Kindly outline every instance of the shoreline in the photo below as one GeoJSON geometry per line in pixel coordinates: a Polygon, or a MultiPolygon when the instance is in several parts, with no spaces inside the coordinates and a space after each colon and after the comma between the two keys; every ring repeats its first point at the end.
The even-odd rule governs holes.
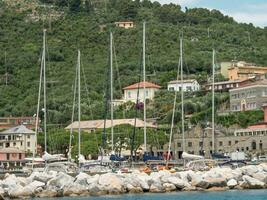
{"type": "Polygon", "coordinates": [[[118,174],[114,173],[98,174],[91,176],[82,172],[75,177],[69,175],[61,172],[57,173],[52,171],[47,173],[41,172],[33,172],[29,177],[17,177],[13,174],[6,174],[4,179],[0,180],[0,199],[9,198],[30,198],[61,197],[68,196],[72,197],[81,196],[123,195],[128,194],[157,193],[182,192],[202,192],[221,191],[234,190],[257,189],[267,189],[267,163],[263,163],[259,165],[250,165],[235,169],[225,168],[213,168],[208,171],[184,171],[172,173],[165,171],[153,172],[149,175],[145,173],[136,170],[128,174],[118,174]]]}

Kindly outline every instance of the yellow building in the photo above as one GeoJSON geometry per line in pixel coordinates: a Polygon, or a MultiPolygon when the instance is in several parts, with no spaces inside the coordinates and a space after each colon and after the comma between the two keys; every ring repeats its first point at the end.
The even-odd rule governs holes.
{"type": "Polygon", "coordinates": [[[121,22],[115,22],[115,24],[117,27],[126,28],[124,29],[134,28],[134,22],[130,21],[123,21],[121,22]]]}
{"type": "Polygon", "coordinates": [[[229,80],[233,81],[238,80],[246,80],[250,78],[254,78],[257,75],[266,74],[267,72],[267,67],[258,67],[252,64],[250,64],[243,62],[239,62],[232,65],[232,66],[228,68],[228,76],[229,80]]]}

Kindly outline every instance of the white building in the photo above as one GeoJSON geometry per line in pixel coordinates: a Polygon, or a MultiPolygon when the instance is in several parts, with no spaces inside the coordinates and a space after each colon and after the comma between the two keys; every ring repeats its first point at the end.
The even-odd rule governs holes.
{"type": "Polygon", "coordinates": [[[145,94],[145,98],[151,100],[153,100],[154,97],[156,92],[162,87],[160,86],[150,82],[140,82],[132,85],[128,86],[124,88],[123,87],[124,93],[124,102],[131,101],[136,103],[137,97],[137,95],[139,99],[142,103],[143,102],[144,96],[144,90],[143,88],[145,83],[145,89],[146,87],[145,94]],[[138,93],[139,90],[139,95],[138,93]]]}
{"type": "Polygon", "coordinates": [[[198,82],[194,79],[189,79],[191,80],[183,80],[183,84],[182,83],[180,80],[170,81],[168,84],[168,90],[171,91],[181,91],[182,87],[182,84],[183,86],[183,91],[187,92],[188,91],[198,91],[200,90],[200,86],[198,82]]]}
{"type": "Polygon", "coordinates": [[[23,151],[27,152],[31,152],[36,151],[35,144],[35,132],[27,128],[24,125],[20,125],[9,129],[2,132],[0,132],[0,149],[3,148],[16,148],[23,151]]]}

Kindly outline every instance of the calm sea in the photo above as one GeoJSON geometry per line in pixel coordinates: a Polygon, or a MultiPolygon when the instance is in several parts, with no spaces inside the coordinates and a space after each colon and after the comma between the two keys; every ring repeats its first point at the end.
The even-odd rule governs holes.
{"type": "MultiPolygon", "coordinates": [[[[212,192],[182,192],[174,193],[154,194],[148,193],[144,194],[132,195],[110,196],[94,197],[68,197],[58,198],[56,199],[63,200],[87,200],[85,199],[94,200],[106,200],[110,199],[110,200],[114,199],[119,200],[152,200],[150,199],[157,200],[267,200],[267,190],[245,190],[241,191],[234,191],[212,192]]],[[[42,198],[42,200],[55,200],[55,198],[42,198]]]]}

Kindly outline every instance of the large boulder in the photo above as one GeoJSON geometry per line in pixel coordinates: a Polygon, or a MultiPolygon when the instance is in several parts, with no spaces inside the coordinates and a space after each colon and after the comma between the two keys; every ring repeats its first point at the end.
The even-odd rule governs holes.
{"type": "Polygon", "coordinates": [[[9,196],[13,198],[23,197],[27,197],[32,196],[36,193],[34,192],[40,188],[43,188],[45,185],[45,183],[38,181],[33,181],[33,182],[24,187],[20,186],[20,185],[16,188],[15,189],[11,189],[9,192],[9,196]]]}
{"type": "Polygon", "coordinates": [[[62,172],[60,172],[56,175],[57,176],[51,179],[47,182],[47,186],[51,186],[61,188],[61,189],[73,183],[74,179],[74,178],[62,172]]]}
{"type": "Polygon", "coordinates": [[[188,187],[191,185],[186,181],[177,177],[171,176],[169,176],[166,180],[166,182],[172,184],[176,186],[176,188],[181,189],[185,188],[183,187],[188,187]]]}
{"type": "Polygon", "coordinates": [[[87,179],[87,184],[89,185],[94,183],[98,183],[98,181],[100,176],[101,175],[97,174],[93,176],[91,176],[88,178],[87,179]]]}
{"type": "Polygon", "coordinates": [[[252,177],[259,180],[260,181],[265,183],[266,185],[267,183],[267,172],[261,171],[263,172],[259,172],[252,174],[252,177]]]}
{"type": "Polygon", "coordinates": [[[176,190],[176,186],[174,184],[168,183],[163,183],[163,187],[166,192],[171,192],[176,190]]]}
{"type": "Polygon", "coordinates": [[[196,175],[196,177],[195,175],[191,181],[191,185],[197,187],[205,189],[209,187],[209,183],[201,176],[200,175],[196,175]]]}
{"type": "Polygon", "coordinates": [[[259,189],[264,188],[265,184],[264,182],[260,181],[259,180],[254,178],[247,175],[245,175],[244,174],[243,179],[246,184],[244,184],[245,189],[247,186],[248,188],[246,189],[259,189]]]}
{"type": "Polygon", "coordinates": [[[91,183],[88,187],[89,194],[93,196],[95,196],[104,195],[108,193],[107,189],[101,185],[100,185],[97,183],[91,183]]]}
{"type": "Polygon", "coordinates": [[[123,183],[121,179],[116,175],[111,173],[106,173],[108,174],[103,174],[99,177],[98,184],[103,186],[106,187],[109,194],[120,194],[125,192],[124,184],[123,183]]]}
{"type": "Polygon", "coordinates": [[[207,178],[205,179],[208,184],[208,187],[225,187],[227,182],[226,183],[226,179],[222,177],[218,178],[207,178]]]}
{"type": "Polygon", "coordinates": [[[46,183],[51,179],[55,177],[56,177],[57,173],[53,171],[49,171],[51,172],[33,172],[27,179],[27,180],[32,182],[33,181],[35,180],[38,181],[45,183],[46,183]]]}
{"type": "Polygon", "coordinates": [[[227,182],[227,186],[231,189],[238,185],[238,183],[235,179],[231,179],[227,182]]]}
{"type": "Polygon", "coordinates": [[[63,194],[65,196],[82,196],[89,195],[89,192],[88,187],[85,186],[81,184],[75,183],[73,183],[69,185],[64,187],[63,194]]]}
{"type": "Polygon", "coordinates": [[[85,186],[88,186],[88,179],[91,180],[91,176],[85,173],[81,172],[75,177],[75,183],[78,184],[85,186]]]}
{"type": "MultiPolygon", "coordinates": [[[[253,174],[258,172],[259,170],[259,168],[255,165],[247,165],[249,166],[245,166],[239,169],[243,170],[242,171],[243,175],[245,175],[252,176],[253,174]]],[[[262,168],[261,169],[262,171],[262,168]]]]}

